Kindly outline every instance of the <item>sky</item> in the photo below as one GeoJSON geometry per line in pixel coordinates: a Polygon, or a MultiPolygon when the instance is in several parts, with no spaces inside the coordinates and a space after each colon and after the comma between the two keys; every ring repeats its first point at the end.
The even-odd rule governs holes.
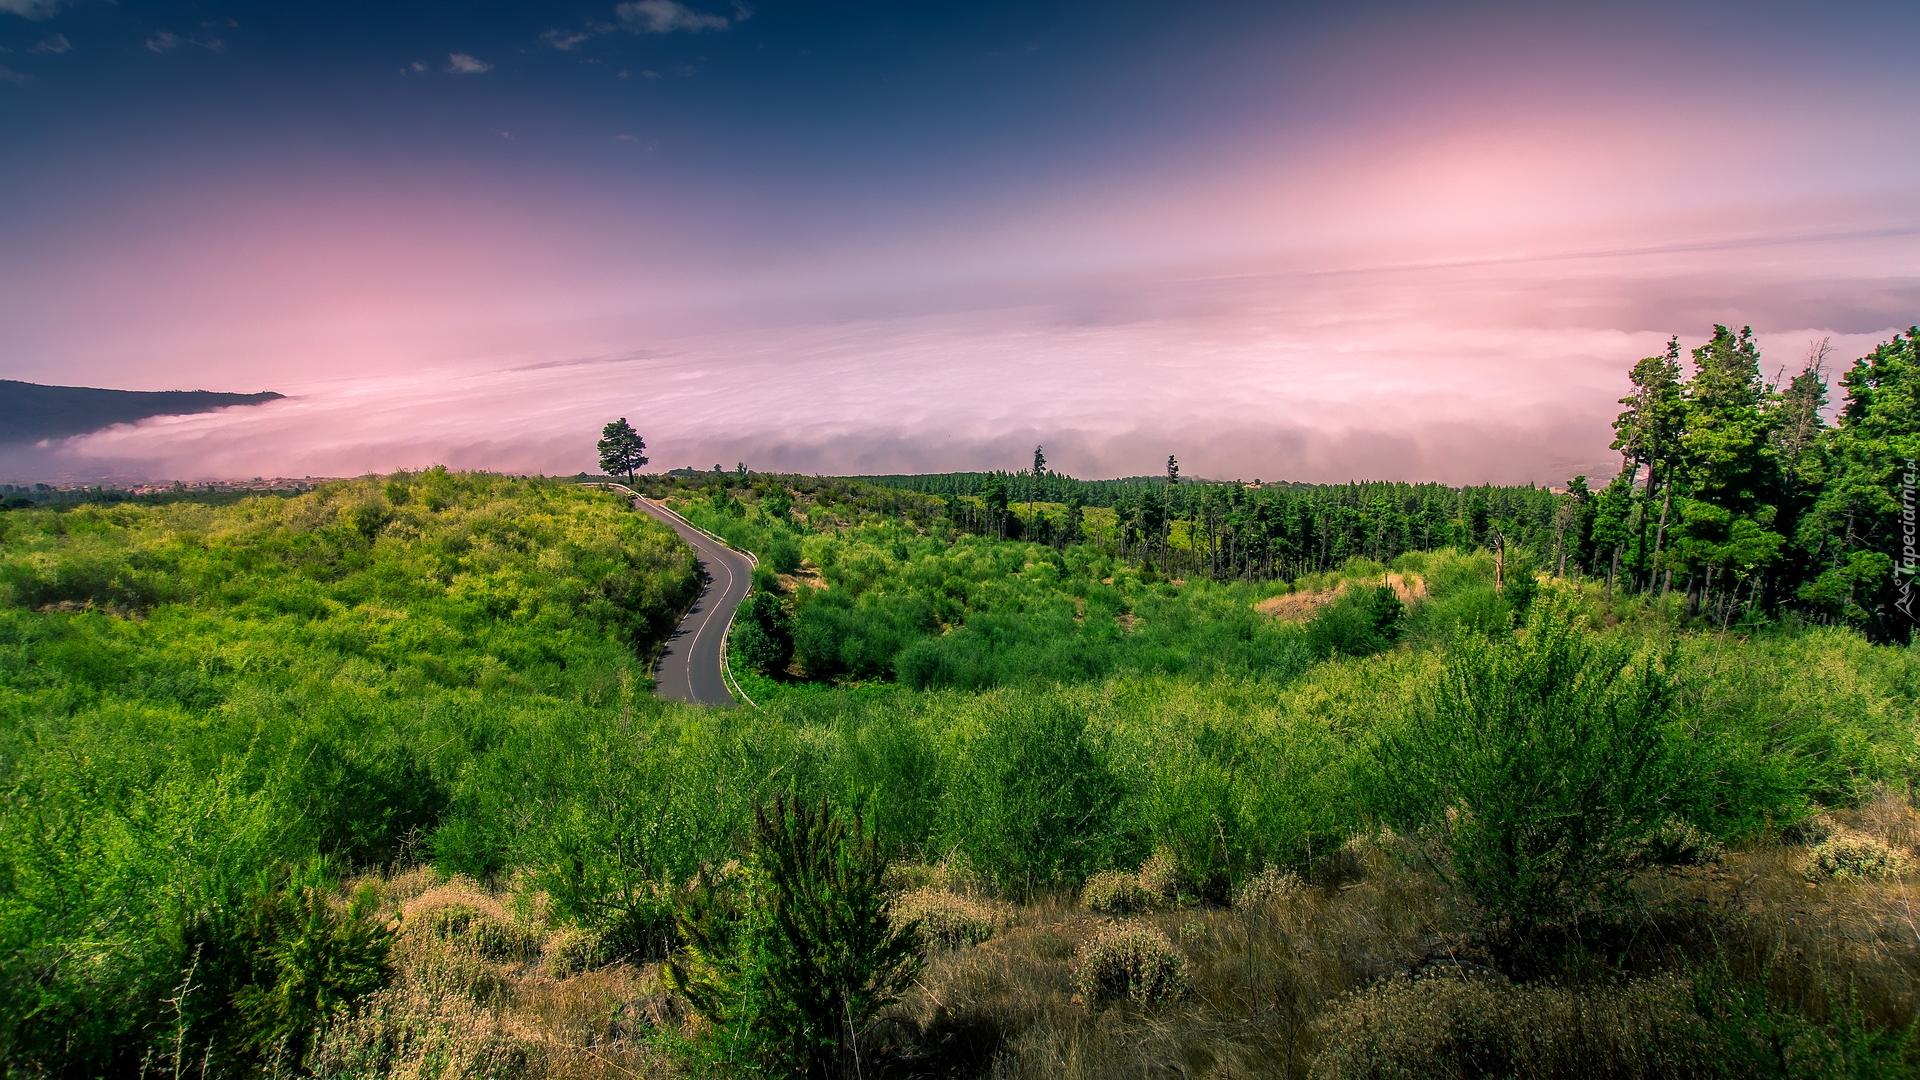
{"type": "Polygon", "coordinates": [[[112,429],[0,460],[15,478],[337,476],[434,464],[556,474],[593,468],[598,426],[624,415],[648,438],[654,465],[845,473],[1023,467],[1038,443],[1058,470],[1088,477],[1155,473],[1172,453],[1191,477],[1545,483],[1616,470],[1608,428],[1632,361],[1725,324],[1754,326],[1769,370],[1792,373],[1822,339],[1843,364],[1920,316],[1920,7],[1893,3],[860,3],[691,0],[526,4],[0,1],[0,378],[133,389],[280,390],[284,402],[112,429]]]}

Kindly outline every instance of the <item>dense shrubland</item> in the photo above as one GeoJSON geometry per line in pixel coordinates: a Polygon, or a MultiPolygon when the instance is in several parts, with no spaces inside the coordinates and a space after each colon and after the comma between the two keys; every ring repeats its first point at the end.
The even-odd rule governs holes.
{"type": "Polygon", "coordinates": [[[192,504],[8,512],[0,527],[0,989],[0,1051],[13,1071],[127,1072],[190,1065],[227,1075],[250,1063],[297,1060],[315,1024],[338,1005],[386,981],[386,932],[353,903],[332,903],[340,872],[448,851],[448,858],[487,863],[480,834],[457,827],[473,797],[466,779],[494,744],[586,709],[606,715],[647,689],[642,653],[669,627],[695,586],[691,556],[667,531],[629,513],[612,498],[557,484],[434,471],[340,484],[298,498],[258,498],[219,508],[192,504]]]}
{"type": "Polygon", "coordinates": [[[1845,627],[1792,620],[1721,633],[1684,603],[1552,576],[1517,549],[1410,551],[1285,582],[1213,580],[1092,544],[1059,545],[970,534],[926,494],[833,481],[645,480],[697,522],[760,554],[759,594],[738,620],[733,657],[763,709],[696,710],[650,696],[644,660],[695,585],[688,551],[612,497],[559,484],[432,471],[235,504],[11,512],[0,519],[0,780],[0,1050],[12,1071],[361,1076],[720,1075],[1108,1075],[1177,1068],[1209,1075],[1636,1074],[1879,1075],[1911,1067],[1902,1033],[1920,1012],[1920,945],[1900,918],[1919,825],[1906,802],[1920,763],[1920,657],[1845,627]]]}

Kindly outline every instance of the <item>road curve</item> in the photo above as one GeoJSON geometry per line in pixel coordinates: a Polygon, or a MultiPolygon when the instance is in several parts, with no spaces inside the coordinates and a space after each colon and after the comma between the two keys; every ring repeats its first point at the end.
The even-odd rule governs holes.
{"type": "Polygon", "coordinates": [[[751,584],[752,564],[747,557],[699,531],[674,512],[639,495],[623,485],[608,484],[600,486],[631,496],[634,506],[668,525],[695,550],[705,578],[700,595],[664,645],[655,669],[656,690],[661,696],[699,704],[736,705],[722,668],[727,634],[734,612],[747,595],[751,584]]]}

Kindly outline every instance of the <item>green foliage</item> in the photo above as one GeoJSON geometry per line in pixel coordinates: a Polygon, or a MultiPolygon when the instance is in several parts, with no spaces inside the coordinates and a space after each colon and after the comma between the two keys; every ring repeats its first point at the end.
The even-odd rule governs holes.
{"type": "Polygon", "coordinates": [[[605,425],[597,446],[600,468],[609,475],[625,475],[632,481],[639,468],[649,463],[644,453],[645,441],[624,417],[605,425]]]}
{"type": "Polygon", "coordinates": [[[1400,636],[1403,608],[1392,587],[1382,586],[1350,588],[1314,616],[1307,628],[1307,640],[1316,653],[1322,656],[1364,657],[1389,649],[1400,636]]]}
{"type": "Polygon", "coordinates": [[[887,862],[856,814],[851,829],[822,802],[817,811],[778,796],[770,807],[756,807],[747,873],[732,887],[717,885],[705,869],[677,919],[686,952],[666,966],[668,981],[721,1030],[723,1054],[774,1076],[802,1078],[841,1076],[858,1056],[858,1042],[880,1010],[897,998],[918,971],[917,934],[914,925],[894,926],[882,884],[887,862]]]}
{"type": "Polygon", "coordinates": [[[357,998],[385,985],[389,930],[372,920],[372,898],[363,893],[343,906],[336,905],[323,877],[310,872],[301,878],[274,880],[282,875],[264,875],[229,904],[216,907],[188,924],[189,970],[182,988],[181,1014],[199,1013],[197,1027],[213,1030],[210,1040],[235,1059],[301,1061],[312,1036],[325,1022],[343,1013],[357,998]]]}
{"type": "Polygon", "coordinates": [[[357,991],[377,944],[327,900],[310,865],[369,866],[444,847],[462,867],[500,867],[528,830],[466,815],[500,805],[469,786],[491,778],[490,752],[524,746],[525,733],[591,715],[599,727],[645,670],[635,652],[662,634],[696,584],[691,553],[667,531],[607,495],[563,484],[433,471],[328,485],[300,497],[12,513],[0,550],[0,976],[0,1062],[17,1069],[131,1073],[142,1059],[170,1061],[181,1040],[241,1057],[299,1048],[309,1025],[357,991]]]}
{"type": "Polygon", "coordinates": [[[1441,674],[1405,726],[1386,737],[1379,747],[1378,801],[1388,822],[1401,829],[1435,829],[1446,849],[1445,872],[1507,933],[1523,939],[1537,928],[1567,924],[1606,901],[1643,862],[1648,842],[1661,827],[1668,797],[1679,784],[1668,748],[1668,725],[1677,700],[1671,657],[1648,651],[1633,654],[1582,629],[1563,598],[1540,606],[1520,636],[1503,641],[1463,640],[1448,658],[1441,674]]]}
{"type": "Polygon", "coordinates": [[[732,646],[752,670],[774,677],[783,676],[794,657],[793,619],[780,598],[768,592],[758,591],[749,595],[735,617],[732,646]]]}
{"type": "Polygon", "coordinates": [[[967,734],[949,762],[940,834],[964,859],[1003,888],[1027,893],[1041,886],[1080,881],[1097,866],[1113,864],[1120,840],[1111,830],[1111,821],[1121,796],[1121,788],[1092,745],[1085,715],[1064,703],[1046,698],[1009,699],[980,719],[980,726],[967,734]]]}

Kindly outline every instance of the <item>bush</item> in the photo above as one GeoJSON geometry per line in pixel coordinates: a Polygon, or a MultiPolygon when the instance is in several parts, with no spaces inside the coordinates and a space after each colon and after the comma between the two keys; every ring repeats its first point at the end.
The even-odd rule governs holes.
{"type": "Polygon", "coordinates": [[[1812,849],[1802,871],[1810,879],[1859,880],[1895,878],[1906,872],[1910,864],[1908,857],[1879,839],[1858,833],[1843,831],[1830,836],[1812,849]]]}
{"type": "Polygon", "coordinates": [[[1185,878],[1178,860],[1172,853],[1161,849],[1142,864],[1137,876],[1139,886],[1154,906],[1170,906],[1179,902],[1185,878]]]}
{"type": "Polygon", "coordinates": [[[903,991],[918,970],[916,926],[894,924],[882,885],[887,863],[856,815],[851,828],[833,818],[825,802],[815,811],[780,797],[769,808],[757,806],[746,879],[732,889],[719,888],[703,870],[677,921],[685,950],[664,969],[668,983],[718,1029],[723,1052],[755,1058],[773,1076],[840,1074],[857,1053],[857,1043],[870,1021],[903,991]]]}
{"type": "Polygon", "coordinates": [[[1128,915],[1146,912],[1154,906],[1154,899],[1141,885],[1138,875],[1117,871],[1104,871],[1089,877],[1082,890],[1082,903],[1089,910],[1100,914],[1128,915]]]}
{"type": "Polygon", "coordinates": [[[1707,833],[1690,823],[1677,818],[1668,818],[1647,840],[1644,859],[1648,865],[1673,867],[1704,866],[1719,862],[1724,852],[1723,845],[1707,833]]]}
{"type": "Polygon", "coordinates": [[[301,1060],[322,1024],[386,983],[390,931],[372,919],[372,893],[363,892],[348,903],[337,905],[317,865],[292,877],[265,875],[234,903],[217,908],[188,926],[187,935],[193,957],[181,997],[197,989],[218,1004],[208,1026],[225,1031],[206,1040],[210,1048],[230,1061],[301,1060]]]}
{"type": "Polygon", "coordinates": [[[401,907],[401,933],[410,936],[428,936],[451,942],[492,961],[518,961],[536,954],[541,946],[537,930],[513,918],[506,908],[472,882],[459,877],[429,889],[401,907]]]}
{"type": "Polygon", "coordinates": [[[610,961],[610,952],[602,935],[591,930],[578,927],[564,927],[548,936],[542,948],[542,970],[551,978],[564,979],[604,965],[610,961]]]}
{"type": "Polygon", "coordinates": [[[794,658],[793,618],[779,597],[767,592],[755,591],[742,606],[734,622],[733,643],[741,657],[753,671],[776,677],[784,674],[794,658]]]}
{"type": "Polygon", "coordinates": [[[1003,908],[932,888],[920,888],[899,896],[893,903],[893,920],[898,927],[914,927],[925,947],[952,949],[983,942],[993,937],[1009,920],[1009,914],[1003,908]]]}
{"type": "Polygon", "coordinates": [[[1282,871],[1273,864],[1267,864],[1259,874],[1247,878],[1233,893],[1232,904],[1237,909],[1244,909],[1283,901],[1302,893],[1307,887],[1300,877],[1292,871],[1282,871]]]}
{"type": "Polygon", "coordinates": [[[1400,635],[1403,607],[1390,585],[1350,587],[1317,614],[1307,625],[1307,639],[1318,655],[1361,657],[1373,655],[1392,647],[1400,635]]]}
{"type": "Polygon", "coordinates": [[[942,806],[944,840],[974,868],[1003,888],[1027,893],[1040,886],[1082,880],[1094,867],[1115,862],[1110,824],[1121,795],[1119,783],[1089,743],[1085,712],[1056,697],[1024,697],[997,703],[985,712],[983,728],[956,748],[942,806]]]}
{"type": "Polygon", "coordinates": [[[800,545],[790,536],[781,535],[767,545],[766,562],[777,574],[793,574],[799,570],[803,560],[800,545]]]}
{"type": "Polygon", "coordinates": [[[1188,965],[1167,935],[1157,928],[1141,923],[1116,923],[1104,927],[1079,949],[1073,962],[1074,986],[1089,1006],[1125,999],[1142,1006],[1181,997],[1188,988],[1188,965]]]}
{"type": "Polygon", "coordinates": [[[1472,637],[1459,642],[1408,724],[1379,743],[1375,798],[1389,824],[1404,830],[1431,829],[1446,849],[1441,869],[1492,919],[1496,933],[1518,939],[1543,926],[1566,924],[1606,903],[1645,862],[1650,843],[1668,817],[1663,806],[1677,784],[1667,750],[1666,728],[1677,692],[1667,658],[1600,642],[1580,626],[1565,601],[1537,603],[1523,635],[1491,642],[1472,637]]]}

